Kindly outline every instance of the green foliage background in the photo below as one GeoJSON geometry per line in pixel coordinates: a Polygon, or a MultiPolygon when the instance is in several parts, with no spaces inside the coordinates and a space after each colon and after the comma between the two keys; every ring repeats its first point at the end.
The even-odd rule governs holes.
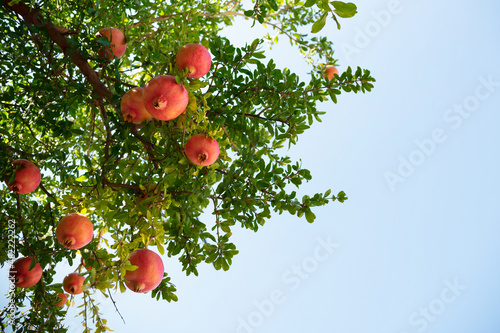
{"type": "MultiPolygon", "coordinates": [[[[202,262],[213,264],[215,269],[227,270],[238,251],[231,240],[231,228],[241,227],[256,231],[276,212],[302,216],[311,223],[315,218],[312,208],[337,200],[343,202],[347,197],[343,191],[333,196],[331,190],[298,198],[294,188],[311,179],[311,173],[286,156],[286,149],[324,113],[316,108],[319,101],[335,100],[341,92],[369,92],[374,81],[368,70],[349,68],[330,82],[321,75],[325,64],[336,64],[332,42],[317,34],[332,17],[337,22],[356,13],[356,5],[337,1],[309,0],[305,2],[272,0],[246,4],[237,0],[218,2],[204,0],[176,1],[117,0],[80,1],[3,1],[0,22],[0,78],[0,177],[5,180],[13,174],[12,160],[23,158],[33,161],[42,171],[41,186],[29,195],[16,195],[3,186],[0,198],[0,263],[5,264],[20,256],[33,256],[44,268],[43,278],[34,288],[15,290],[12,300],[17,310],[15,321],[16,332],[66,332],[61,322],[66,310],[54,306],[57,293],[62,291],[61,282],[53,279],[57,263],[67,262],[86,275],[88,286],[82,297],[75,297],[81,304],[85,330],[107,331],[106,323],[93,299],[96,291],[110,296],[110,288],[125,291],[123,276],[130,265],[127,259],[130,252],[145,246],[179,259],[186,274],[198,274],[197,267],[202,262]],[[120,96],[133,87],[142,86],[152,78],[164,74],[175,75],[189,92],[189,104],[185,113],[172,121],[152,121],[138,126],[124,122],[120,110],[120,96]],[[83,212],[94,223],[94,240],[80,251],[67,250],[55,239],[55,228],[62,217],[71,212],[83,212]],[[202,79],[190,80],[175,67],[175,54],[182,45],[193,42],[203,43],[212,53],[212,70],[202,79]],[[288,41],[300,51],[311,68],[309,82],[303,82],[290,69],[279,69],[272,59],[267,60],[263,47],[265,40],[275,44],[279,37],[288,41]],[[236,16],[244,16],[279,33],[275,38],[269,34],[242,48],[235,47],[220,34],[222,28],[232,25],[236,16]],[[208,167],[196,167],[183,155],[184,144],[190,136],[201,132],[218,140],[221,152],[218,162],[208,167]],[[98,30],[110,26],[120,28],[127,37],[127,52],[122,58],[110,61],[97,55],[97,50],[110,42],[95,36],[98,30]],[[200,220],[200,214],[211,211],[217,221],[210,226],[200,220]],[[8,236],[15,238],[15,251],[9,251],[8,236]],[[92,269],[81,271],[80,255],[92,269]],[[21,315],[19,310],[28,305],[30,310],[21,315]]],[[[150,295],[155,298],[176,302],[175,287],[166,272],[162,283],[150,295]]],[[[12,320],[5,307],[0,314],[2,328],[12,320]]]]}

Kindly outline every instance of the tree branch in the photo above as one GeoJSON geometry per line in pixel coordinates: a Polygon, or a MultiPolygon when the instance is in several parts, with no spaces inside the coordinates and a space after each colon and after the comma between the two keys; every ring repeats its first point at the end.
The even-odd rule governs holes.
{"type": "Polygon", "coordinates": [[[52,24],[49,20],[43,21],[42,14],[38,11],[31,8],[24,3],[20,3],[13,5],[9,5],[9,1],[5,0],[3,6],[8,10],[14,12],[22,16],[25,21],[33,25],[42,26],[46,29],[51,40],[57,44],[61,48],[65,55],[69,56],[73,62],[82,72],[94,89],[94,91],[104,98],[109,100],[112,96],[112,93],[99,78],[98,74],[93,69],[88,62],[87,59],[82,56],[78,50],[72,48],[67,39],[61,32],[59,27],[52,24]]]}
{"type": "Polygon", "coordinates": [[[104,151],[104,156],[106,161],[106,163],[109,158],[109,147],[111,143],[111,130],[109,125],[109,121],[102,98],[99,98],[96,102],[100,111],[101,116],[105,127],[106,133],[106,139],[104,151]]]}
{"type": "Polygon", "coordinates": [[[150,160],[153,164],[154,165],[154,169],[158,169],[158,162],[155,158],[153,151],[154,151],[154,145],[150,142],[144,139],[138,132],[135,125],[131,125],[130,128],[131,133],[143,144],[146,149],[148,155],[150,160]]]}

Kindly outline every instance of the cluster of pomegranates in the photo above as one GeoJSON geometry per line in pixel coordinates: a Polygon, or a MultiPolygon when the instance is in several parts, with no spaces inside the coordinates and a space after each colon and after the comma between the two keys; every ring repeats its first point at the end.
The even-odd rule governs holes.
{"type": "MultiPolygon", "coordinates": [[[[161,75],[153,78],[143,87],[135,87],[123,95],[121,102],[121,110],[125,120],[137,124],[154,118],[164,121],[172,120],[184,112],[189,102],[187,90],[182,84],[178,84],[174,76],[170,75],[161,75]]],[[[132,252],[129,257],[130,263],[138,267],[135,271],[127,271],[124,277],[126,286],[134,292],[145,293],[157,287],[163,278],[164,268],[161,257],[150,249],[142,248],[132,252]]],[[[77,250],[90,243],[93,237],[93,224],[86,216],[78,213],[70,213],[60,220],[56,229],[56,238],[66,249],[77,250]]],[[[176,55],[176,64],[179,70],[186,73],[186,77],[190,79],[197,79],[207,74],[211,66],[211,57],[208,51],[202,44],[191,43],[183,46],[176,55]]],[[[197,165],[206,166],[213,164],[219,156],[219,146],[216,140],[208,137],[203,134],[198,134],[191,137],[185,145],[185,153],[188,159],[197,165]]],[[[12,181],[6,180],[9,189],[16,193],[25,194],[31,193],[40,185],[41,175],[39,168],[33,163],[20,158],[12,163],[16,168],[14,177],[12,181]]],[[[10,274],[16,286],[22,288],[29,288],[38,283],[42,275],[42,266],[37,262],[30,271],[33,257],[24,257],[16,260],[11,267],[10,274]]],[[[108,38],[110,45],[99,48],[98,55],[110,59],[122,57],[126,50],[126,38],[120,30],[115,28],[105,28],[100,30],[97,36],[108,38]]],[[[76,271],[67,275],[63,281],[63,289],[68,293],[74,295],[83,293],[85,277],[76,271]]],[[[69,297],[64,293],[58,293],[59,300],[55,305],[63,307],[69,297]]]]}
{"type": "MultiPolygon", "coordinates": [[[[188,92],[182,84],[177,83],[175,77],[171,75],[160,75],[153,78],[142,87],[132,88],[123,95],[120,103],[122,113],[125,121],[139,124],[154,118],[164,121],[168,121],[176,118],[184,112],[189,102],[188,92]]],[[[186,77],[190,79],[198,79],[207,74],[211,66],[211,56],[209,52],[201,43],[190,43],[181,47],[175,58],[177,68],[182,72],[186,71],[186,77]]],[[[217,160],[219,153],[219,147],[217,141],[201,133],[190,138],[185,146],[185,153],[189,160],[196,165],[205,166],[211,165],[217,160]]],[[[122,32],[115,28],[105,28],[100,30],[98,35],[109,39],[111,44],[100,49],[99,54],[107,58],[121,57],[124,53],[126,48],[126,39],[122,32]]]]}
{"type": "MultiPolygon", "coordinates": [[[[164,270],[163,262],[159,255],[148,249],[143,248],[134,251],[130,254],[129,259],[130,263],[138,267],[135,271],[126,271],[124,278],[126,286],[134,292],[143,293],[147,292],[157,287],[163,278],[164,270]]],[[[71,213],[62,218],[59,222],[56,229],[56,236],[59,242],[65,247],[72,250],[79,249],[90,243],[93,237],[93,223],[85,216],[78,213],[71,213]]],[[[43,272],[40,263],[35,263],[33,269],[29,269],[33,259],[32,257],[23,257],[16,260],[11,267],[10,273],[15,285],[20,288],[30,288],[37,284],[41,277],[43,272]]],[[[82,293],[84,289],[84,285],[85,277],[80,275],[77,271],[67,275],[63,280],[63,289],[68,293],[74,295],[82,293]]],[[[66,304],[67,296],[65,293],[58,293],[59,301],[55,304],[61,307],[66,304]]]]}
{"type": "MultiPolygon", "coordinates": [[[[144,293],[157,287],[163,278],[164,268],[163,263],[159,255],[149,249],[137,249],[130,254],[129,261],[138,268],[133,271],[127,271],[124,277],[126,286],[135,292],[144,293]]],[[[63,247],[72,250],[79,249],[90,243],[93,237],[93,225],[89,218],[79,213],[70,213],[61,219],[56,228],[56,237],[63,247]]],[[[16,193],[25,194],[31,193],[39,186],[41,179],[41,172],[35,164],[27,160],[19,159],[12,162],[15,169],[12,182],[9,178],[5,180],[10,190],[16,193]]],[[[10,275],[14,282],[14,285],[20,288],[30,288],[37,284],[43,273],[41,265],[37,263],[30,269],[33,259],[32,257],[23,257],[16,260],[10,268],[10,275]]],[[[74,295],[83,292],[85,277],[76,272],[67,275],[63,281],[63,289],[68,293],[74,295]]],[[[59,300],[56,305],[62,307],[66,303],[67,295],[63,293],[58,293],[59,300]]]]}
{"type": "MultiPolygon", "coordinates": [[[[133,88],[123,95],[121,102],[121,110],[126,121],[136,124],[155,118],[164,121],[172,120],[184,112],[189,102],[187,90],[182,84],[178,84],[174,76],[170,75],[160,75],[153,78],[142,87],[133,88]]],[[[127,271],[124,277],[126,286],[134,292],[145,293],[157,287],[163,278],[164,268],[162,260],[158,254],[146,248],[142,248],[132,252],[129,257],[130,263],[138,267],[135,271],[127,271]]],[[[66,248],[72,250],[79,249],[90,243],[93,237],[93,223],[85,216],[78,213],[71,213],[61,219],[56,229],[56,236],[59,242],[66,248]]],[[[188,79],[197,79],[207,74],[211,66],[211,57],[207,49],[203,45],[195,43],[183,45],[176,55],[176,65],[180,71],[185,72],[188,79]]],[[[213,164],[219,156],[219,146],[216,140],[208,137],[204,134],[192,135],[185,145],[185,155],[193,163],[200,166],[207,166],[213,164]]],[[[12,164],[16,169],[13,181],[5,180],[10,190],[17,193],[26,194],[31,193],[40,185],[41,175],[39,168],[32,162],[22,159],[17,159],[12,164]]],[[[24,288],[33,287],[42,277],[42,266],[37,262],[31,270],[32,257],[24,257],[16,260],[11,267],[10,274],[13,278],[17,287],[24,288]]],[[[120,57],[126,52],[126,38],[120,30],[115,28],[104,28],[99,31],[98,36],[107,38],[111,44],[101,48],[98,52],[100,56],[108,58],[120,57]]],[[[63,289],[68,293],[74,295],[83,293],[85,277],[76,272],[67,275],[63,281],[63,289]]],[[[338,74],[338,69],[331,64],[325,67],[324,76],[331,80],[338,74]]],[[[58,293],[59,300],[55,305],[63,307],[67,300],[67,295],[63,293],[58,293]]]]}
{"type": "MultiPolygon", "coordinates": [[[[160,75],[153,78],[142,87],[133,88],[124,94],[121,100],[121,111],[125,121],[139,124],[154,118],[164,121],[172,120],[184,112],[189,102],[188,92],[182,84],[178,84],[173,75],[160,75]]],[[[211,66],[211,55],[203,45],[196,43],[190,43],[181,47],[175,58],[177,68],[182,72],[187,71],[186,77],[190,79],[200,78],[207,74],[211,66]]],[[[193,163],[200,166],[207,166],[213,164],[217,159],[220,151],[217,141],[202,134],[191,136],[185,146],[185,156],[193,163]]],[[[100,55],[109,58],[120,58],[126,51],[126,39],[124,35],[119,29],[109,27],[100,30],[98,36],[106,37],[110,41],[110,45],[103,48],[99,51],[100,55]]],[[[334,65],[327,65],[322,75],[332,81],[339,72],[334,65]]]]}

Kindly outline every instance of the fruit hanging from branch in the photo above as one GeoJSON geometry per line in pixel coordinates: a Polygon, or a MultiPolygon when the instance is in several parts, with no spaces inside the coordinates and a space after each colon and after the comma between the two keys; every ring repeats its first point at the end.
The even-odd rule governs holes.
{"type": "Polygon", "coordinates": [[[59,293],[58,292],[57,297],[61,300],[55,303],[55,305],[59,307],[63,307],[65,304],[67,300],[67,295],[64,293],[59,293]]]}
{"type": "Polygon", "coordinates": [[[119,29],[111,27],[107,27],[99,30],[97,37],[103,37],[107,39],[111,44],[99,49],[98,53],[100,56],[108,59],[119,58],[125,53],[127,45],[126,44],[126,39],[122,31],[119,29]]]}
{"type": "Polygon", "coordinates": [[[81,214],[77,213],[71,213],[62,218],[59,223],[56,229],[56,236],[60,243],[65,247],[69,249],[78,249],[88,244],[92,240],[93,234],[93,225],[91,221],[85,216],[81,214]]]}
{"type": "Polygon", "coordinates": [[[24,257],[16,260],[11,267],[10,272],[10,276],[14,278],[14,286],[21,288],[29,288],[37,284],[40,279],[42,275],[43,271],[40,264],[36,263],[34,267],[31,270],[29,269],[33,258],[29,257],[24,257]]]}
{"type": "Polygon", "coordinates": [[[79,273],[76,272],[68,274],[64,279],[63,282],[63,289],[67,292],[73,295],[79,294],[83,292],[83,285],[85,278],[84,276],[80,276],[79,273]]]}
{"type": "Polygon", "coordinates": [[[178,84],[174,76],[168,75],[159,75],[150,80],[144,87],[143,94],[143,102],[146,109],[152,116],[160,120],[170,120],[175,118],[181,114],[187,107],[189,99],[187,90],[182,84],[178,84]]]}
{"type": "Polygon", "coordinates": [[[338,70],[335,66],[331,65],[327,65],[325,68],[324,73],[324,77],[327,77],[330,82],[333,78],[334,80],[334,75],[337,74],[337,75],[339,74],[338,70]]]}
{"type": "Polygon", "coordinates": [[[132,265],[137,266],[137,269],[132,271],[127,271],[124,277],[126,286],[131,290],[138,293],[144,293],[152,290],[160,284],[164,274],[164,269],[163,262],[160,256],[151,250],[143,248],[134,251],[129,255],[129,260],[132,265]]]}
{"type": "Polygon", "coordinates": [[[218,143],[215,139],[207,137],[205,134],[199,134],[191,137],[188,141],[185,146],[185,153],[189,160],[193,163],[200,166],[208,166],[214,163],[217,159],[219,155],[219,147],[218,143]]]}
{"type": "Polygon", "coordinates": [[[176,64],[179,70],[183,71],[188,67],[188,72],[187,77],[193,79],[201,78],[203,76],[207,74],[210,69],[211,65],[211,58],[210,54],[206,48],[202,44],[194,43],[190,43],[183,46],[179,50],[176,55],[176,64]]]}
{"type": "Polygon", "coordinates": [[[16,167],[14,180],[10,184],[8,178],[5,181],[11,191],[21,194],[27,194],[32,192],[39,186],[41,179],[41,174],[39,168],[33,163],[27,160],[23,159],[17,159],[12,162],[12,166],[16,167]]]}
{"type": "Polygon", "coordinates": [[[143,98],[143,87],[137,87],[131,89],[125,93],[122,97],[120,105],[123,116],[125,121],[134,123],[135,124],[139,124],[146,121],[151,120],[153,117],[146,109],[144,105],[143,98]]]}

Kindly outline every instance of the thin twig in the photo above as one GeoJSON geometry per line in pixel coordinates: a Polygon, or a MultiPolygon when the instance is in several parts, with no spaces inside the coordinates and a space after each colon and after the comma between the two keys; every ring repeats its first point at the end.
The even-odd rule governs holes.
{"type": "Polygon", "coordinates": [[[235,144],[229,137],[229,135],[227,131],[226,130],[226,126],[222,126],[222,128],[224,132],[228,138],[231,144],[235,149],[237,151],[241,153],[241,152],[237,146],[235,144]]]}
{"type": "Polygon", "coordinates": [[[158,169],[158,163],[153,153],[154,149],[154,145],[150,142],[146,140],[139,134],[135,125],[131,125],[130,128],[131,133],[144,145],[147,151],[150,160],[153,164],[154,165],[154,169],[158,169]]]}
{"type": "Polygon", "coordinates": [[[108,294],[113,303],[113,304],[115,308],[122,320],[124,324],[126,324],[124,319],[117,307],[116,303],[113,298],[110,292],[109,288],[106,290],[108,290],[108,294]]]}

